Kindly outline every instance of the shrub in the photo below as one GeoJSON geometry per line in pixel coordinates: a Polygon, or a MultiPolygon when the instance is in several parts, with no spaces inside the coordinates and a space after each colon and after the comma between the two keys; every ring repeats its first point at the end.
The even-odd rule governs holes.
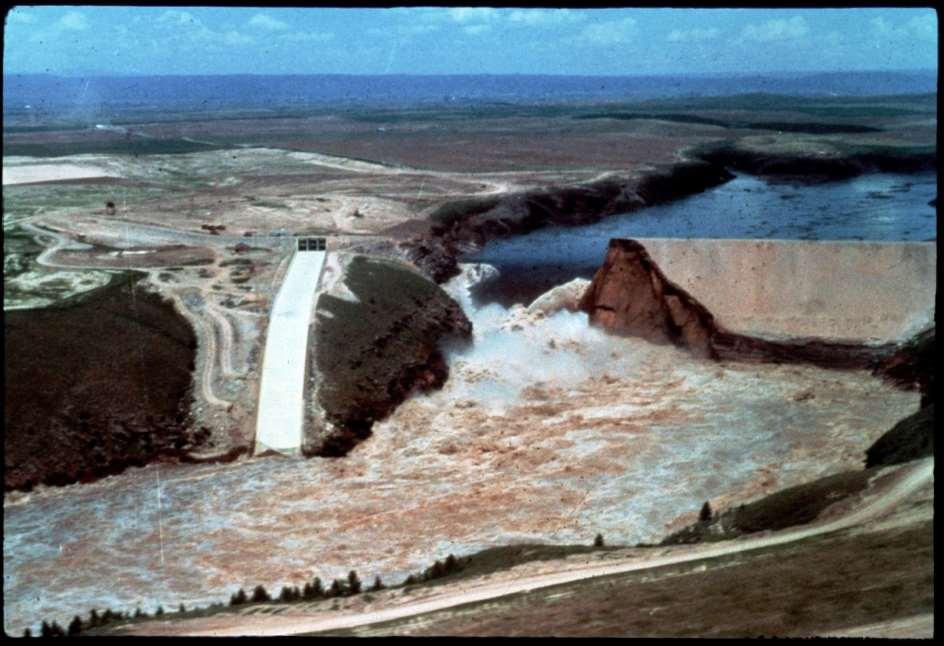
{"type": "Polygon", "coordinates": [[[707,522],[711,520],[713,516],[713,512],[709,502],[707,500],[702,507],[699,516],[699,522],[707,522]]]}
{"type": "Polygon", "coordinates": [[[30,628],[26,628],[23,633],[23,637],[26,638],[30,638],[32,637],[32,633],[30,628]]]}
{"type": "Polygon", "coordinates": [[[262,585],[259,585],[254,589],[251,601],[256,602],[266,602],[271,601],[271,597],[262,585]]]}
{"type": "Polygon", "coordinates": [[[603,547],[604,545],[604,539],[602,535],[603,534],[598,533],[595,538],[593,543],[594,547],[603,547]]]}
{"type": "Polygon", "coordinates": [[[405,580],[403,585],[412,585],[417,583],[416,578],[413,574],[410,574],[405,580]]]}

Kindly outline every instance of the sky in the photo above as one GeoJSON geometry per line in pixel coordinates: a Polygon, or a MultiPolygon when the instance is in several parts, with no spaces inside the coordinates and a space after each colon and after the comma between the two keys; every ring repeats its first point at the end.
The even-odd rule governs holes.
{"type": "Polygon", "coordinates": [[[622,75],[692,73],[745,73],[937,69],[937,14],[931,8],[790,9],[527,9],[474,7],[364,9],[292,8],[21,6],[7,13],[4,30],[4,73],[95,74],[531,74],[622,75]]]}

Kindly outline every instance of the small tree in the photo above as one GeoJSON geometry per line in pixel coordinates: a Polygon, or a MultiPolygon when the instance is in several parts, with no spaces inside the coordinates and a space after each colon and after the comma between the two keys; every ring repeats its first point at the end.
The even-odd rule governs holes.
{"type": "Polygon", "coordinates": [[[93,608],[90,612],[89,619],[89,627],[96,627],[100,625],[101,621],[96,609],[93,608]]]}
{"type": "Polygon", "coordinates": [[[182,603],[180,603],[178,610],[179,613],[184,613],[186,612],[186,608],[184,604],[182,603]]]}
{"type": "Polygon", "coordinates": [[[604,539],[602,535],[603,534],[598,533],[595,538],[593,543],[594,547],[603,547],[604,545],[604,539]]]}
{"type": "Polygon", "coordinates": [[[312,583],[312,598],[317,598],[324,597],[325,593],[323,585],[319,577],[316,577],[312,583]]]}
{"type": "Polygon", "coordinates": [[[355,570],[350,570],[348,577],[348,587],[350,595],[355,595],[361,593],[362,584],[355,570]]]}
{"type": "Polygon", "coordinates": [[[139,605],[135,610],[134,613],[133,617],[137,619],[138,618],[140,618],[144,616],[144,614],[141,609],[139,605]]]}
{"type": "Polygon", "coordinates": [[[707,522],[711,520],[713,516],[713,512],[709,502],[707,500],[700,510],[699,519],[700,522],[707,522]]]}
{"type": "Polygon", "coordinates": [[[81,632],[82,628],[82,620],[77,614],[70,623],[67,631],[69,636],[73,636],[77,635],[81,632]]]}
{"type": "Polygon", "coordinates": [[[155,613],[155,617],[164,615],[164,610],[162,606],[159,605],[156,610],[155,613]]]}
{"type": "Polygon", "coordinates": [[[456,572],[462,569],[461,565],[454,555],[449,554],[446,559],[444,564],[445,570],[447,574],[451,573],[456,572]]]}
{"type": "Polygon", "coordinates": [[[385,587],[381,580],[380,576],[376,576],[373,584],[370,588],[371,591],[378,591],[384,589],[385,587]]]}
{"type": "Polygon", "coordinates": [[[230,603],[231,606],[241,605],[247,603],[248,599],[244,589],[240,588],[231,598],[230,603]]]}
{"type": "Polygon", "coordinates": [[[410,574],[405,580],[403,585],[412,585],[416,584],[416,577],[412,574],[410,574]]]}
{"type": "Polygon", "coordinates": [[[271,601],[271,597],[262,585],[257,585],[253,592],[252,599],[253,602],[267,602],[271,601]]]}
{"type": "Polygon", "coordinates": [[[51,627],[48,622],[44,620],[41,625],[41,629],[40,636],[43,637],[52,637],[52,631],[51,627]]]}
{"type": "Polygon", "coordinates": [[[283,586],[280,593],[278,600],[279,602],[286,603],[290,602],[294,600],[293,590],[287,586],[283,586]]]}
{"type": "Polygon", "coordinates": [[[66,636],[66,634],[62,627],[55,621],[53,621],[50,627],[50,636],[57,637],[66,636]]]}
{"type": "Polygon", "coordinates": [[[30,638],[32,637],[32,633],[30,628],[26,628],[23,633],[23,637],[26,638],[30,638]]]}
{"type": "Polygon", "coordinates": [[[338,579],[334,579],[331,586],[327,592],[326,596],[330,598],[339,597],[344,596],[344,588],[342,582],[338,579]]]}

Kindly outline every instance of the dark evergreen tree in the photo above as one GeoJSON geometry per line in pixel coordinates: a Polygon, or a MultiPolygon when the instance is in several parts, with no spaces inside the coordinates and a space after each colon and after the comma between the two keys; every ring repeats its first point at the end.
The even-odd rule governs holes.
{"type": "Polygon", "coordinates": [[[32,633],[30,628],[26,628],[24,631],[23,636],[25,638],[32,638],[32,633]]]}
{"type": "Polygon", "coordinates": [[[136,607],[133,617],[137,619],[143,617],[144,615],[140,607],[136,607]]]}
{"type": "Polygon", "coordinates": [[[381,590],[385,588],[385,586],[382,582],[380,577],[376,576],[373,584],[370,589],[372,591],[377,591],[381,590]]]}
{"type": "Polygon", "coordinates": [[[417,583],[415,575],[411,574],[406,578],[405,582],[404,580],[404,585],[413,585],[417,583]]]}
{"type": "Polygon", "coordinates": [[[155,613],[155,617],[162,616],[163,616],[164,612],[164,611],[163,607],[159,605],[156,610],[155,613]]]}
{"type": "Polygon", "coordinates": [[[595,538],[594,541],[594,547],[603,547],[604,545],[604,539],[602,535],[598,533],[595,538]]]}
{"type": "Polygon", "coordinates": [[[100,625],[101,621],[96,609],[93,608],[90,612],[89,619],[89,627],[96,627],[100,625]]]}
{"type": "Polygon", "coordinates": [[[448,574],[461,570],[461,566],[458,560],[453,554],[449,554],[446,559],[444,565],[445,572],[448,574]]]}
{"type": "Polygon", "coordinates": [[[241,605],[247,603],[248,599],[244,589],[240,588],[231,598],[230,603],[231,606],[241,605]]]}
{"type": "Polygon", "coordinates": [[[70,623],[68,627],[68,636],[74,636],[79,634],[82,630],[82,620],[77,614],[70,623]]]}
{"type": "Polygon", "coordinates": [[[180,603],[178,610],[179,613],[184,613],[186,612],[186,608],[184,604],[182,603],[180,603]]]}
{"type": "Polygon", "coordinates": [[[319,577],[316,577],[312,584],[312,592],[313,598],[318,598],[323,597],[325,593],[322,582],[319,577]]]}
{"type": "Polygon", "coordinates": [[[283,586],[277,601],[287,603],[293,600],[292,590],[287,586],[283,586]]]}
{"type": "Polygon", "coordinates": [[[353,595],[359,594],[361,591],[362,584],[355,570],[350,570],[348,577],[348,594],[353,595]]]}
{"type": "Polygon", "coordinates": [[[51,627],[48,622],[44,620],[41,625],[41,629],[40,636],[43,637],[49,637],[53,636],[51,627]]]}
{"type": "Polygon", "coordinates": [[[338,579],[334,579],[331,586],[327,592],[326,596],[330,598],[339,597],[344,596],[344,588],[342,582],[338,579]]]}
{"type": "Polygon", "coordinates": [[[50,627],[50,632],[51,636],[56,637],[66,636],[66,634],[62,627],[55,621],[53,621],[50,627]]]}
{"type": "Polygon", "coordinates": [[[262,585],[257,585],[253,592],[252,599],[253,602],[268,602],[272,600],[269,594],[262,585]]]}
{"type": "Polygon", "coordinates": [[[711,520],[713,516],[713,512],[709,502],[707,500],[702,507],[699,516],[699,521],[703,522],[707,522],[711,520]]]}

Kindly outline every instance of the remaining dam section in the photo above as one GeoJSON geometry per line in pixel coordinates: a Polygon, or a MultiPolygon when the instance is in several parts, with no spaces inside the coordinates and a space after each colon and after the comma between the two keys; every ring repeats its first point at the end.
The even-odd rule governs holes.
{"type": "Polygon", "coordinates": [[[777,337],[815,337],[865,343],[902,342],[934,323],[936,283],[936,244],[931,242],[748,240],[637,238],[670,279],[700,301],[726,329],[741,333],[777,337]]]}
{"type": "Polygon", "coordinates": [[[299,238],[286,274],[273,304],[267,331],[258,404],[255,453],[271,451],[293,454],[300,453],[303,435],[305,381],[308,350],[309,328],[313,319],[315,296],[327,254],[323,238],[299,238]]]}

